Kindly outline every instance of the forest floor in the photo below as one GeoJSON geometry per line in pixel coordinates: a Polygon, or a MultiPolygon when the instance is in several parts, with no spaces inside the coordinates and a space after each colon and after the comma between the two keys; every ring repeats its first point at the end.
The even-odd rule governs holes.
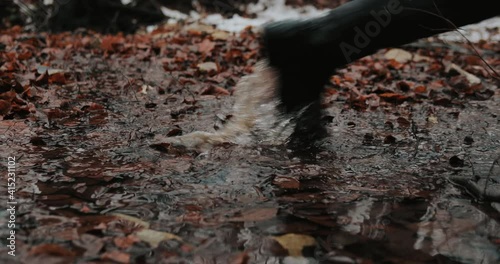
{"type": "MultiPolygon", "coordinates": [[[[248,30],[234,34],[199,25],[162,26],[151,33],[128,35],[102,35],[87,31],[60,34],[24,33],[22,28],[14,27],[0,32],[0,131],[2,183],[0,189],[1,263],[426,263],[498,263],[500,259],[500,163],[500,83],[466,44],[441,42],[435,39],[424,40],[399,49],[383,50],[341,69],[332,77],[325,93],[325,122],[330,135],[315,152],[299,153],[291,151],[283,144],[220,144],[203,153],[188,149],[158,150],[150,146],[157,135],[172,137],[194,131],[214,131],[230,114],[233,89],[241,77],[252,73],[254,65],[260,60],[258,34],[248,30]],[[15,189],[7,189],[8,178],[15,175],[15,189]]],[[[487,63],[500,72],[500,43],[484,41],[474,45],[487,63]]]]}

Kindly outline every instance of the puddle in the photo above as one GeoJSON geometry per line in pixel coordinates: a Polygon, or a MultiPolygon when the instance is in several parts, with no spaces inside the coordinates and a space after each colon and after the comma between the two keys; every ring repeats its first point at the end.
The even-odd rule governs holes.
{"type": "MultiPolygon", "coordinates": [[[[291,152],[284,143],[293,129],[288,119],[275,114],[276,101],[272,99],[275,75],[261,63],[254,74],[242,79],[234,96],[225,98],[192,96],[203,87],[175,87],[165,95],[150,91],[142,93],[124,85],[116,90],[115,77],[76,91],[69,88],[59,95],[71,106],[67,115],[44,119],[0,124],[7,127],[1,138],[6,147],[24,153],[19,162],[20,188],[17,194],[23,203],[18,212],[20,261],[26,263],[71,263],[78,259],[85,261],[109,261],[101,251],[126,253],[132,263],[275,263],[500,263],[500,205],[477,200],[448,181],[452,176],[475,180],[479,183],[490,181],[498,183],[499,166],[492,166],[500,153],[500,106],[498,93],[488,101],[467,101],[467,107],[444,107],[427,102],[380,106],[379,110],[355,111],[333,100],[326,109],[328,137],[321,141],[317,148],[291,152]],[[161,153],[150,146],[158,137],[182,134],[183,136],[162,138],[167,142],[185,147],[161,153]],[[182,239],[153,241],[137,233],[145,225],[150,236],[172,234],[182,239]],[[111,98],[94,105],[85,101],[93,98],[111,98]],[[226,125],[220,127],[221,116],[226,125]]],[[[143,64],[134,67],[149,68],[152,83],[164,81],[165,71],[143,64]]],[[[5,226],[6,209],[0,212],[0,226],[5,226]]],[[[0,252],[0,262],[8,262],[4,247],[0,252]]],[[[139,71],[136,80],[143,78],[139,71]]]]}

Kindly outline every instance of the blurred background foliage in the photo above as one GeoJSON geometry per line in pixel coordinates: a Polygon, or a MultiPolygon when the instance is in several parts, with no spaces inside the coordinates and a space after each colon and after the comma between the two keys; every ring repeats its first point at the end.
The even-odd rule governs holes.
{"type": "MultiPolygon", "coordinates": [[[[161,8],[164,7],[187,14],[194,11],[201,15],[214,13],[218,13],[224,16],[229,17],[235,14],[246,17],[252,17],[246,11],[246,6],[251,3],[255,3],[259,0],[0,0],[0,16],[2,20],[0,27],[7,28],[16,25],[21,25],[30,30],[37,31],[48,31],[52,32],[71,31],[80,28],[85,28],[104,33],[113,33],[120,32],[131,33],[143,26],[158,23],[169,18],[162,13],[161,8]]],[[[287,5],[300,6],[309,4],[321,8],[332,8],[349,0],[286,0],[287,5]]]]}

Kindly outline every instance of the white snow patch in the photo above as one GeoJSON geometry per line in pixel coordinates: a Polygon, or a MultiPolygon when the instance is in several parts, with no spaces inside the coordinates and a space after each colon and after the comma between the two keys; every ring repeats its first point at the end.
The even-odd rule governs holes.
{"type": "MultiPolygon", "coordinates": [[[[468,25],[461,28],[459,30],[464,36],[472,42],[478,42],[481,40],[500,41],[500,17],[497,16],[493,18],[485,20],[479,23],[475,24],[468,25]]],[[[466,40],[459,32],[453,31],[454,32],[449,32],[438,35],[439,39],[447,41],[460,42],[466,42],[466,40]]]]}
{"type": "Polygon", "coordinates": [[[189,16],[179,11],[170,9],[162,6],[161,9],[162,13],[167,17],[172,18],[170,19],[180,20],[184,20],[188,18],[189,18],[189,16]]]}
{"type": "Polygon", "coordinates": [[[225,18],[219,14],[210,15],[200,21],[204,23],[214,25],[219,29],[234,32],[239,32],[248,26],[259,27],[266,23],[276,21],[288,19],[299,19],[310,18],[323,15],[329,10],[319,10],[312,6],[306,6],[299,8],[295,8],[285,5],[285,0],[259,0],[259,2],[247,5],[247,12],[250,14],[255,14],[257,18],[251,19],[242,17],[236,14],[229,18],[225,18]]]}
{"type": "Polygon", "coordinates": [[[210,25],[215,25],[218,29],[233,32],[239,32],[248,26],[259,27],[266,23],[276,21],[288,19],[300,19],[316,17],[324,14],[329,10],[319,10],[312,6],[306,6],[298,8],[295,8],[285,5],[285,0],[260,0],[256,3],[247,5],[247,13],[256,15],[256,18],[245,18],[235,13],[231,18],[225,18],[219,14],[212,14],[203,18],[197,12],[191,11],[189,15],[183,13],[178,11],[162,7],[161,10],[164,15],[170,18],[168,22],[169,24],[174,23],[179,20],[183,20],[198,21],[210,25]]]}
{"type": "MultiPolygon", "coordinates": [[[[226,18],[219,14],[212,14],[203,18],[198,12],[191,11],[189,15],[181,12],[163,7],[161,10],[165,16],[169,17],[169,24],[175,23],[179,20],[199,21],[205,24],[216,26],[218,29],[233,32],[239,32],[249,26],[258,28],[267,23],[277,21],[289,19],[306,19],[321,16],[327,14],[330,9],[318,9],[310,5],[297,8],[285,5],[285,0],[260,0],[254,4],[249,4],[246,8],[247,13],[255,15],[255,18],[246,18],[236,14],[230,18],[226,18]]],[[[477,42],[483,39],[491,41],[500,41],[500,17],[495,17],[479,23],[462,27],[460,30],[470,41],[477,42]]],[[[447,41],[464,42],[466,41],[461,34],[455,31],[438,35],[438,38],[447,41]]],[[[124,2],[130,0],[121,0],[124,2]]]]}

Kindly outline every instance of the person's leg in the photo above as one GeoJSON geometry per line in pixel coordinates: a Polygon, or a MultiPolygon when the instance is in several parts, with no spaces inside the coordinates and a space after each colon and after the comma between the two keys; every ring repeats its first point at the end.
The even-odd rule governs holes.
{"type": "Polygon", "coordinates": [[[329,12],[326,16],[308,20],[292,20],[272,23],[264,27],[263,44],[263,51],[272,66],[278,70],[280,75],[280,97],[284,113],[295,112],[307,105],[319,100],[324,86],[335,69],[364,56],[371,54],[381,48],[396,46],[411,42],[421,38],[452,30],[458,27],[496,16],[500,13],[500,2],[496,0],[355,0],[329,12]]]}

